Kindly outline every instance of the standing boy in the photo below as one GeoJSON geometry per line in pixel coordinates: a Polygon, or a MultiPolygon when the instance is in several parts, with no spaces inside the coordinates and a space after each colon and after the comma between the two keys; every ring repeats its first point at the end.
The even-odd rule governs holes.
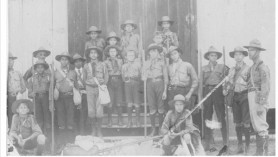
{"type": "Polygon", "coordinates": [[[14,64],[14,60],[15,60],[18,58],[14,56],[13,55],[10,51],[9,53],[8,71],[8,82],[7,99],[7,111],[8,125],[9,129],[11,127],[12,117],[13,116],[12,107],[13,102],[16,101],[17,94],[20,93],[22,94],[23,93],[26,91],[26,87],[22,76],[20,73],[20,72],[14,70],[13,68],[14,64]]]}
{"type": "Polygon", "coordinates": [[[256,145],[257,147],[255,155],[259,156],[268,155],[268,142],[269,138],[268,131],[269,126],[266,120],[268,107],[268,98],[270,90],[270,74],[268,66],[264,64],[260,56],[261,51],[265,51],[267,49],[262,48],[260,41],[255,39],[250,42],[249,46],[243,46],[248,49],[249,57],[254,63],[251,67],[249,72],[248,83],[248,97],[251,122],[255,132],[256,132],[256,145]]]}
{"type": "Polygon", "coordinates": [[[88,115],[88,110],[87,99],[86,88],[84,79],[84,75],[85,71],[83,67],[84,64],[86,60],[77,53],[73,56],[72,63],[75,67],[75,71],[77,75],[77,81],[80,93],[81,93],[81,104],[76,107],[75,110],[75,122],[77,123],[77,127],[80,129],[78,130],[81,135],[83,135],[85,134],[85,128],[88,115]]]}
{"type": "MultiPolygon", "coordinates": [[[[218,51],[212,46],[207,50],[209,51],[204,54],[204,58],[208,60],[209,61],[208,65],[202,66],[203,78],[204,92],[204,96],[207,94],[217,85],[224,79],[229,69],[222,64],[218,64],[217,61],[222,55],[222,53],[218,51]]],[[[207,120],[212,120],[213,111],[215,110],[218,119],[221,123],[222,125],[221,130],[223,141],[223,145],[227,145],[227,132],[226,128],[225,111],[225,104],[222,85],[220,87],[216,89],[216,90],[204,103],[204,119],[207,120]]],[[[205,125],[204,129],[205,133],[205,138],[204,136],[205,144],[205,151],[210,150],[210,143],[212,140],[212,130],[205,125]]]]}
{"type": "Polygon", "coordinates": [[[98,81],[100,85],[105,84],[107,84],[108,80],[108,73],[106,67],[106,65],[102,62],[103,54],[102,50],[98,47],[94,46],[89,48],[86,51],[86,57],[89,62],[88,63],[84,65],[84,80],[86,84],[87,99],[88,105],[88,117],[90,118],[92,127],[92,135],[95,136],[102,137],[102,131],[101,133],[102,124],[103,112],[103,108],[102,104],[100,104],[98,97],[99,97],[99,93],[98,84],[96,80],[98,81]]]}
{"type": "Polygon", "coordinates": [[[108,56],[107,60],[105,62],[108,72],[109,75],[108,88],[111,99],[111,102],[108,107],[108,127],[111,127],[112,125],[112,119],[111,114],[112,116],[113,107],[117,108],[118,114],[118,125],[122,126],[123,124],[122,119],[122,115],[123,95],[123,83],[121,73],[122,66],[123,64],[123,60],[121,59],[119,59],[120,54],[120,50],[118,46],[114,45],[115,46],[111,45],[107,47],[106,46],[105,52],[106,56],[108,56]]]}
{"type": "Polygon", "coordinates": [[[228,95],[228,91],[233,93],[232,104],[230,104],[233,110],[233,115],[238,142],[238,145],[237,154],[244,153],[244,150],[242,138],[242,134],[246,135],[245,136],[245,154],[247,154],[249,149],[250,139],[250,116],[248,98],[247,79],[247,75],[249,70],[249,66],[243,61],[244,57],[248,56],[248,52],[243,50],[243,48],[238,46],[233,50],[235,51],[230,52],[230,57],[235,59],[236,63],[236,65],[229,70],[228,79],[226,89],[223,90],[224,95],[228,95]]]}
{"type": "Polygon", "coordinates": [[[163,102],[166,98],[167,94],[167,90],[168,78],[167,68],[165,64],[163,59],[160,58],[160,54],[163,50],[163,48],[162,47],[155,44],[151,44],[148,48],[148,53],[147,55],[151,58],[147,61],[146,61],[144,66],[143,73],[143,78],[146,79],[147,83],[147,90],[146,88],[147,96],[147,100],[149,105],[150,113],[150,117],[152,128],[152,130],[150,136],[154,136],[156,133],[155,120],[155,116],[158,111],[159,117],[159,127],[160,129],[163,121],[164,107],[164,102],[163,102]]]}
{"type": "MultiPolygon", "coordinates": [[[[104,39],[100,37],[100,35],[102,31],[95,26],[91,26],[87,32],[86,33],[89,37],[89,42],[88,40],[85,44],[85,52],[86,54],[86,50],[90,47],[95,46],[101,48],[103,51],[104,47],[105,49],[106,43],[104,39]]],[[[104,58],[104,55],[103,56],[104,58]]]]}
{"type": "Polygon", "coordinates": [[[136,52],[132,50],[128,50],[130,51],[127,51],[127,63],[124,64],[122,68],[122,79],[124,80],[125,86],[125,93],[127,105],[128,117],[128,123],[127,128],[132,127],[132,107],[134,106],[136,110],[136,126],[139,127],[140,127],[140,102],[141,104],[139,89],[141,77],[141,67],[140,62],[135,61],[136,52]]]}
{"type": "Polygon", "coordinates": [[[168,17],[170,16],[163,16],[161,20],[159,22],[158,20],[158,25],[162,27],[162,30],[164,42],[164,47],[173,46],[179,47],[179,44],[177,34],[171,31],[170,28],[173,24],[175,22],[168,17]]]}

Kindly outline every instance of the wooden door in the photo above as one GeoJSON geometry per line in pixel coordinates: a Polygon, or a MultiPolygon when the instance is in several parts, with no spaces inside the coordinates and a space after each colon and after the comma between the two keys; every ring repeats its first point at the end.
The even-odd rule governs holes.
{"type": "MultiPolygon", "coordinates": [[[[101,36],[105,38],[110,31],[115,31],[121,37],[121,33],[120,26],[125,20],[130,19],[134,20],[137,24],[142,23],[143,33],[141,34],[143,38],[143,46],[145,50],[152,41],[154,32],[162,29],[157,25],[157,21],[161,19],[161,17],[167,15],[176,22],[174,24],[170,29],[178,34],[180,46],[184,53],[183,52],[182,58],[186,61],[191,62],[197,70],[197,32],[196,4],[196,0],[68,0],[68,24],[69,46],[69,50],[70,54],[79,53],[83,55],[85,42],[89,39],[85,33],[90,26],[94,25],[98,27],[102,30],[101,36]]],[[[138,34],[139,29],[136,30],[138,34]]]]}

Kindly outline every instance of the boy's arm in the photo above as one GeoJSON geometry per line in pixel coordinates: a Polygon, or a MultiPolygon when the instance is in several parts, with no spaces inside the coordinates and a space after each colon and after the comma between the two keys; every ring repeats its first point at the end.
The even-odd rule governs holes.
{"type": "Polygon", "coordinates": [[[167,68],[166,63],[163,63],[163,71],[164,85],[164,92],[167,92],[167,86],[169,81],[168,76],[168,72],[167,68]]]}
{"type": "Polygon", "coordinates": [[[31,76],[32,78],[32,67],[28,69],[23,76],[24,81],[27,82],[27,81],[31,76]]]}
{"type": "Polygon", "coordinates": [[[20,78],[20,82],[21,90],[20,92],[21,94],[25,92],[26,91],[26,87],[25,82],[21,74],[19,74],[20,78]]]}
{"type": "Polygon", "coordinates": [[[16,128],[17,120],[18,120],[17,115],[13,115],[12,120],[10,131],[9,133],[11,137],[13,137],[17,139],[19,139],[19,136],[17,134],[17,126],[16,128]]]}
{"type": "Polygon", "coordinates": [[[190,91],[188,92],[191,96],[196,88],[197,88],[198,84],[198,77],[196,72],[193,66],[190,64],[189,69],[189,74],[192,80],[191,81],[192,83],[190,91]]]}
{"type": "Polygon", "coordinates": [[[161,134],[163,134],[163,135],[169,132],[170,128],[170,112],[172,111],[168,111],[168,113],[166,115],[161,127],[161,134]]]}
{"type": "Polygon", "coordinates": [[[178,38],[176,33],[173,33],[173,44],[177,47],[179,47],[179,43],[178,38]]]}
{"type": "Polygon", "coordinates": [[[29,140],[33,139],[39,135],[42,134],[42,131],[35,119],[34,116],[31,116],[31,123],[32,133],[33,131],[32,135],[25,139],[26,141],[29,140]]]}
{"type": "Polygon", "coordinates": [[[104,72],[104,84],[107,84],[109,80],[109,76],[108,71],[104,63],[104,70],[103,68],[104,72]]]}

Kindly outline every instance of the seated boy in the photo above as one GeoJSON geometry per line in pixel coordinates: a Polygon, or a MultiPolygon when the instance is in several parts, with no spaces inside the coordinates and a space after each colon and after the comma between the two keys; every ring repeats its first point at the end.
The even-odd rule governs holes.
{"type": "Polygon", "coordinates": [[[22,99],[15,101],[12,106],[12,110],[14,114],[12,121],[10,132],[10,137],[13,139],[15,147],[20,148],[24,150],[30,150],[36,148],[36,155],[41,155],[44,147],[45,141],[45,137],[42,133],[41,129],[37,123],[33,115],[29,114],[33,111],[33,103],[29,100],[25,99],[22,99]]]}
{"type": "Polygon", "coordinates": [[[169,105],[174,106],[174,109],[169,111],[168,112],[165,118],[161,128],[161,134],[165,135],[162,142],[163,148],[165,155],[173,155],[173,154],[175,150],[173,151],[174,146],[178,145],[182,145],[187,156],[188,155],[204,155],[204,150],[201,143],[200,134],[199,136],[200,131],[193,125],[192,117],[191,116],[187,117],[184,121],[185,115],[189,113],[189,110],[185,109],[185,105],[188,104],[185,99],[186,98],[182,95],[176,95],[173,100],[169,101],[169,105]],[[180,125],[176,125],[181,121],[183,121],[180,125]]]}

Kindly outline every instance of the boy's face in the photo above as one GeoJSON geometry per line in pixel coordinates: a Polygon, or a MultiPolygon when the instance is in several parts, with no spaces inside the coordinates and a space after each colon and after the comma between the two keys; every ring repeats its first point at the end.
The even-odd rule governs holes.
{"type": "Polygon", "coordinates": [[[110,46],[111,45],[116,45],[117,43],[117,39],[115,38],[111,38],[108,40],[110,46]]]}
{"type": "Polygon", "coordinates": [[[97,60],[98,54],[96,50],[94,49],[93,48],[90,52],[89,56],[91,60],[97,60]]]}
{"type": "Polygon", "coordinates": [[[18,113],[22,115],[23,115],[27,114],[30,110],[29,109],[25,103],[22,103],[18,106],[17,111],[18,113]]]}
{"type": "Polygon", "coordinates": [[[11,69],[12,67],[13,69],[14,64],[14,60],[13,59],[9,59],[8,67],[11,69]]]}
{"type": "Polygon", "coordinates": [[[165,29],[169,29],[170,27],[170,23],[166,21],[162,22],[162,28],[165,29]]]}
{"type": "Polygon", "coordinates": [[[69,59],[68,58],[63,56],[63,58],[62,56],[60,62],[62,66],[63,67],[64,67],[68,65],[69,65],[69,59]]]}
{"type": "Polygon", "coordinates": [[[135,52],[133,51],[128,51],[127,54],[127,60],[131,62],[135,60],[135,52]]]}
{"type": "Polygon", "coordinates": [[[110,57],[115,58],[117,54],[117,50],[115,48],[111,48],[110,47],[109,52],[110,57]]]}
{"type": "Polygon", "coordinates": [[[42,74],[43,73],[45,69],[43,65],[39,64],[41,65],[37,65],[36,70],[39,74],[42,74]]]}
{"type": "Polygon", "coordinates": [[[91,32],[90,35],[91,39],[96,39],[98,37],[98,33],[96,32],[91,32]]]}
{"type": "Polygon", "coordinates": [[[46,56],[45,52],[38,52],[36,56],[36,58],[40,59],[41,60],[45,60],[46,56]]]}
{"type": "Polygon", "coordinates": [[[151,49],[149,52],[151,60],[152,59],[157,58],[159,54],[158,50],[156,49],[151,49]]]}
{"type": "Polygon", "coordinates": [[[258,52],[257,49],[253,48],[248,48],[249,58],[252,59],[256,56],[257,52],[258,52]]]}
{"type": "Polygon", "coordinates": [[[163,41],[162,35],[156,35],[153,40],[154,40],[155,43],[158,44],[162,43],[163,41]]]}
{"type": "Polygon", "coordinates": [[[125,27],[125,31],[128,32],[132,32],[134,28],[133,27],[131,24],[127,24],[125,27]]]}
{"type": "Polygon", "coordinates": [[[74,64],[77,69],[80,69],[82,67],[83,63],[80,59],[79,59],[75,61],[74,64]]]}
{"type": "Polygon", "coordinates": [[[176,112],[181,113],[183,111],[184,107],[184,102],[182,101],[175,101],[175,104],[174,104],[176,112]]]}
{"type": "Polygon", "coordinates": [[[170,53],[171,57],[171,58],[174,62],[178,61],[178,60],[180,57],[179,52],[175,50],[174,51],[170,53]]]}
{"type": "Polygon", "coordinates": [[[242,52],[235,52],[234,57],[234,58],[236,62],[240,62],[243,61],[244,57],[245,57],[242,52]]]}
{"type": "Polygon", "coordinates": [[[209,61],[214,62],[216,62],[217,58],[217,54],[212,52],[208,55],[208,57],[209,61]]]}

